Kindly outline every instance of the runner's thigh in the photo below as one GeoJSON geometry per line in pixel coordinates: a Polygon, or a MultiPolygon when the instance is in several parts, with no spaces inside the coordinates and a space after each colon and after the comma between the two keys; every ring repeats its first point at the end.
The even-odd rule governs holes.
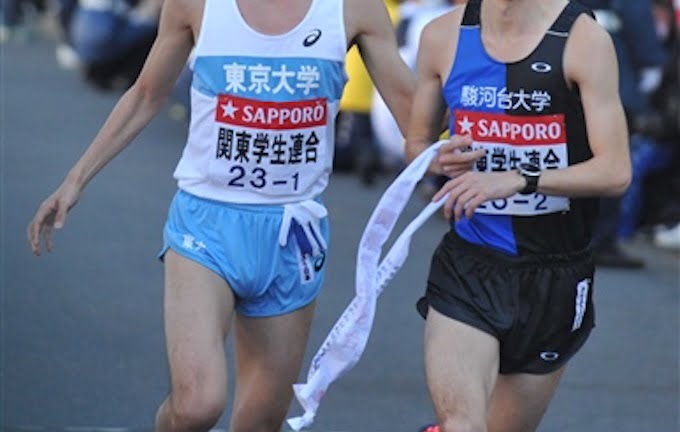
{"type": "Polygon", "coordinates": [[[187,394],[213,402],[221,400],[226,402],[226,387],[227,373],[224,346],[225,337],[229,330],[234,308],[233,294],[225,281],[207,268],[174,252],[171,248],[165,255],[165,284],[164,315],[167,349],[169,358],[173,399],[180,398],[187,394]]]}
{"type": "Polygon", "coordinates": [[[439,425],[451,424],[477,426],[483,425],[486,421],[487,408],[497,376],[499,364],[499,345],[497,339],[486,332],[447,317],[430,307],[427,317],[425,335],[425,363],[428,386],[439,425]]]}
{"type": "Polygon", "coordinates": [[[565,366],[551,373],[542,375],[524,374],[500,375],[497,380],[491,403],[491,407],[488,419],[489,432],[531,432],[536,430],[545,412],[559,382],[565,368],[565,366]]]}
{"type": "Polygon", "coordinates": [[[234,331],[236,350],[236,392],[233,411],[231,430],[235,432],[243,430],[278,430],[287,413],[292,395],[292,386],[298,378],[315,306],[315,302],[285,315],[267,317],[247,317],[238,313],[234,331]]]}

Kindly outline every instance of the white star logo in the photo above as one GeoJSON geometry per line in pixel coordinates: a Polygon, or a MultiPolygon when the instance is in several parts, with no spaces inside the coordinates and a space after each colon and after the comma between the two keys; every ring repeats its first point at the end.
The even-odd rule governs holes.
{"type": "Polygon", "coordinates": [[[235,118],[235,116],[236,110],[237,112],[239,108],[235,107],[232,101],[231,100],[226,104],[222,104],[221,107],[223,110],[223,116],[225,117],[229,117],[233,119],[235,118]]]}
{"type": "Polygon", "coordinates": [[[460,127],[461,128],[459,133],[462,134],[472,133],[472,127],[474,124],[474,122],[469,121],[468,116],[465,116],[462,121],[458,121],[458,123],[460,127]]]}

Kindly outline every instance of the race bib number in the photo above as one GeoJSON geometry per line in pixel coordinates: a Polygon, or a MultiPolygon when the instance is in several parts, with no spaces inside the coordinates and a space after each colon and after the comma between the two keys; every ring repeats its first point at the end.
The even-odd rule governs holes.
{"type": "MultiPolygon", "coordinates": [[[[563,114],[535,116],[513,116],[505,114],[455,110],[455,134],[470,134],[473,139],[472,150],[484,149],[486,154],[476,162],[474,169],[480,172],[503,172],[517,169],[518,165],[525,162],[536,164],[543,170],[564,168],[568,166],[568,155],[564,117],[563,114]]],[[[478,207],[477,212],[485,214],[520,215],[536,215],[553,213],[569,210],[570,201],[567,197],[549,196],[537,193],[532,195],[524,195],[516,194],[508,198],[486,202],[478,207]]]]}
{"type": "Polygon", "coordinates": [[[272,195],[283,195],[304,191],[322,175],[326,158],[326,132],[328,109],[326,98],[291,102],[266,102],[229,95],[218,95],[214,131],[215,151],[210,163],[210,175],[212,180],[226,189],[243,190],[272,195]]]}

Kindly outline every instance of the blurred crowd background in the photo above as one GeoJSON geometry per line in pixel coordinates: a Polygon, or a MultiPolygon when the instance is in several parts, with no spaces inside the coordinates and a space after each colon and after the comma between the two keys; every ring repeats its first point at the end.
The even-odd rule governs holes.
{"type": "MultiPolygon", "coordinates": [[[[618,55],[621,97],[628,120],[633,171],[633,182],[624,197],[602,200],[602,210],[593,241],[597,265],[624,268],[642,268],[645,264],[643,256],[636,256],[624,245],[636,236],[642,236],[660,248],[680,250],[680,34],[680,0],[578,0],[593,10],[598,21],[611,35],[618,55]]],[[[0,43],[31,43],[32,38],[48,36],[55,40],[55,65],[72,71],[98,91],[122,92],[133,83],[141,68],[155,37],[163,0],[0,0],[0,43]]],[[[379,176],[393,175],[404,166],[403,140],[387,108],[375,90],[355,47],[347,54],[348,81],[341,104],[341,113],[338,119],[334,167],[335,171],[356,174],[367,187],[372,187],[379,176]]],[[[394,25],[396,37],[405,62],[414,69],[420,33],[428,22],[465,1],[433,0],[384,1],[394,25]]],[[[175,121],[189,121],[190,61],[179,79],[170,101],[169,114],[175,121]]],[[[432,178],[422,182],[420,189],[425,199],[431,196],[443,180],[432,178]]]]}

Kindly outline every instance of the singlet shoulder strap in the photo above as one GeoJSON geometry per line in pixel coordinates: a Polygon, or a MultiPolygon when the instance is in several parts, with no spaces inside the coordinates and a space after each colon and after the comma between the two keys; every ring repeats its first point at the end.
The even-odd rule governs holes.
{"type": "Polygon", "coordinates": [[[480,18],[481,0],[469,0],[465,6],[465,10],[463,18],[461,25],[464,27],[466,26],[471,27],[480,26],[480,18]]]}
{"type": "Polygon", "coordinates": [[[569,2],[557,19],[553,24],[548,32],[554,34],[568,36],[569,33],[574,23],[579,16],[584,13],[594,18],[593,12],[575,1],[569,1],[569,2]]]}
{"type": "Polygon", "coordinates": [[[400,20],[396,29],[396,34],[398,46],[400,48],[405,46],[407,42],[407,36],[409,28],[413,20],[412,15],[400,20]]]}

